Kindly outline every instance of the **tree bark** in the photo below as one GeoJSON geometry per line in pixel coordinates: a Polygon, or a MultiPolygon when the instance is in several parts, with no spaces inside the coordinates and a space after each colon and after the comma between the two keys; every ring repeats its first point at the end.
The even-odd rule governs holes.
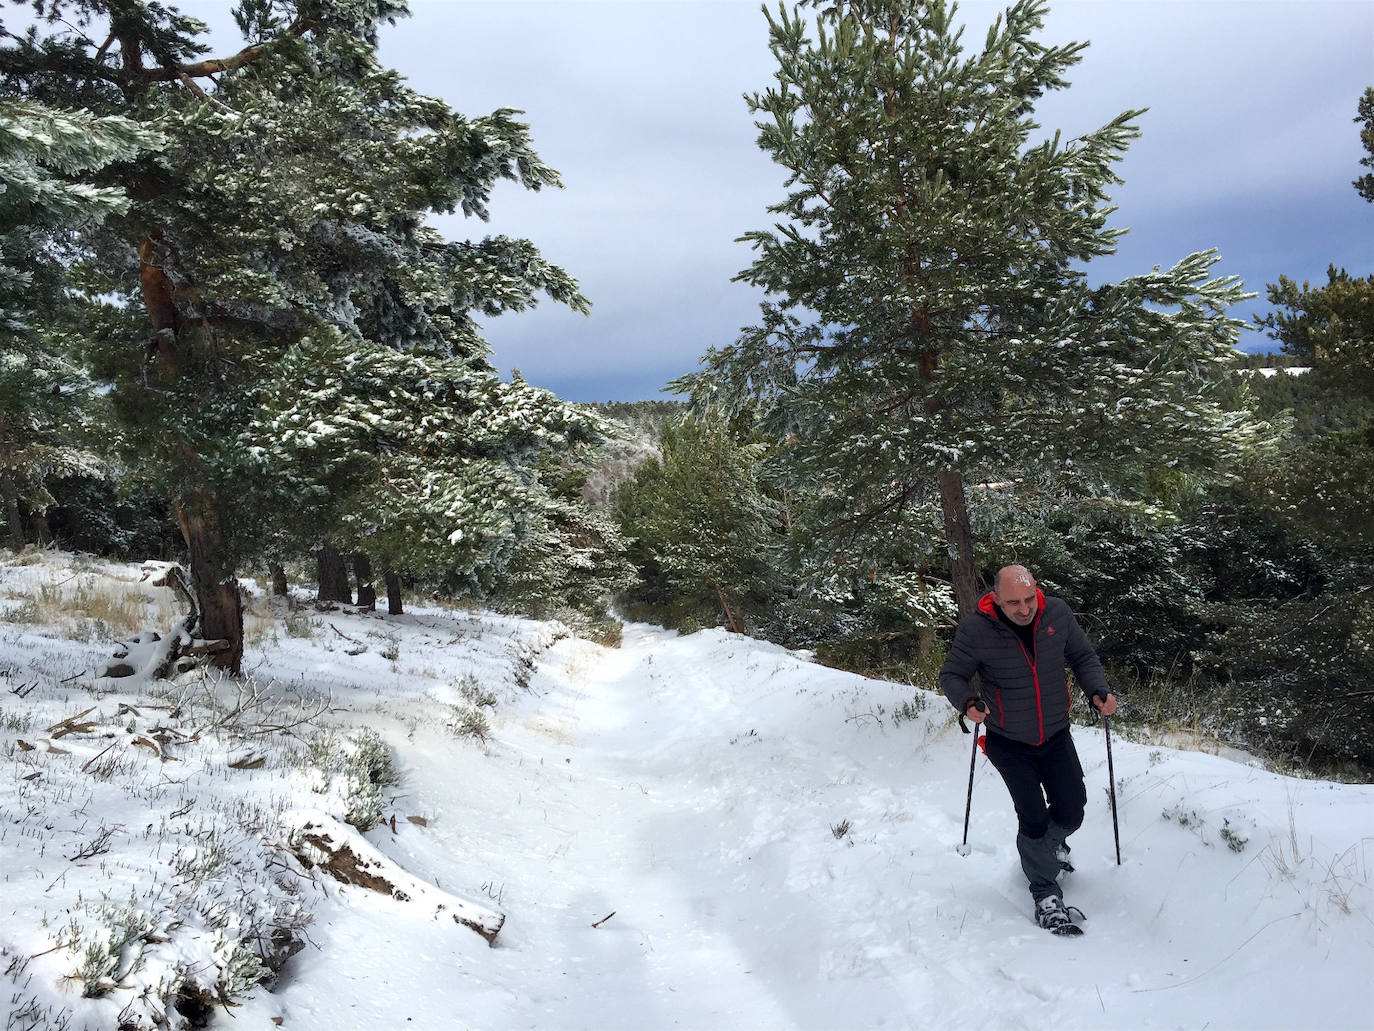
{"type": "Polygon", "coordinates": [[[375,610],[377,596],[373,582],[373,573],[368,556],[360,552],[355,552],[352,557],[354,574],[357,585],[357,607],[369,611],[375,610]]]}
{"type": "Polygon", "coordinates": [[[966,496],[960,474],[952,470],[942,470],[938,474],[941,498],[941,504],[951,575],[960,618],[972,614],[976,609],[978,598],[976,567],[966,496]]]}
{"type": "Polygon", "coordinates": [[[726,615],[729,628],[732,632],[739,633],[743,633],[742,627],[731,608],[723,590],[719,585],[715,585],[719,601],[726,615]]]}
{"type": "Polygon", "coordinates": [[[45,512],[34,512],[31,517],[36,543],[42,547],[46,547],[52,540],[51,528],[45,512]]]}
{"type": "Polygon", "coordinates": [[[398,574],[391,570],[386,570],[384,576],[388,599],[388,614],[393,615],[403,615],[401,583],[398,574]]]}
{"type": "MultiPolygon", "coordinates": [[[[960,619],[976,611],[978,596],[976,565],[966,496],[961,473],[953,469],[943,469],[937,474],[951,582],[955,595],[958,613],[960,619]]],[[[919,375],[928,390],[933,382],[939,365],[939,354],[933,346],[923,348],[919,375]]],[[[923,306],[912,314],[918,339],[927,339],[931,330],[932,318],[928,308],[923,306]]],[[[928,393],[923,406],[928,415],[937,415],[942,406],[936,395],[928,393]]]]}
{"type": "Polygon", "coordinates": [[[242,601],[237,582],[224,560],[225,549],[220,535],[218,514],[209,490],[202,486],[189,491],[175,502],[178,520],[188,551],[188,562],[199,613],[199,636],[208,640],[224,639],[229,647],[212,655],[211,663],[236,675],[240,673],[243,650],[243,616],[242,601]]]}
{"type": "Polygon", "coordinates": [[[154,330],[154,336],[148,341],[146,358],[156,356],[164,373],[173,378],[179,373],[181,356],[177,342],[181,327],[181,320],[175,304],[175,286],[165,272],[166,249],[161,230],[153,229],[138,246],[141,291],[143,302],[154,330]]]}
{"type": "Polygon", "coordinates": [[[318,587],[317,602],[340,602],[346,604],[352,604],[352,595],[348,577],[348,571],[343,558],[329,543],[327,539],[322,541],[317,552],[318,587]]]}
{"type": "Polygon", "coordinates": [[[413,876],[375,848],[355,829],[341,824],[325,816],[313,816],[297,823],[289,836],[294,854],[308,870],[320,869],[345,884],[355,885],[384,894],[400,902],[430,907],[432,920],[438,920],[441,914],[456,924],[470,928],[492,944],[504,923],[504,915],[455,896],[413,876]]]}
{"type": "MultiPolygon", "coordinates": [[[[244,647],[242,599],[223,537],[217,502],[209,486],[202,458],[189,442],[182,441],[179,448],[191,483],[173,503],[187,550],[189,571],[196,602],[198,627],[194,632],[207,641],[224,640],[228,646],[211,654],[210,664],[239,675],[244,647]]],[[[175,286],[166,273],[165,262],[168,252],[161,230],[153,228],[138,246],[141,295],[155,334],[145,347],[144,362],[156,356],[163,375],[171,383],[180,377],[184,357],[179,338],[183,324],[175,304],[175,286]]],[[[124,55],[141,69],[135,48],[124,55]]]]}
{"type": "Polygon", "coordinates": [[[269,572],[271,579],[273,596],[286,597],[288,593],[288,584],[284,567],[281,563],[269,562],[269,572]]]}
{"type": "Polygon", "coordinates": [[[7,467],[0,467],[0,496],[5,504],[8,526],[9,545],[16,553],[23,550],[25,543],[22,519],[17,491],[11,470],[7,467]]]}

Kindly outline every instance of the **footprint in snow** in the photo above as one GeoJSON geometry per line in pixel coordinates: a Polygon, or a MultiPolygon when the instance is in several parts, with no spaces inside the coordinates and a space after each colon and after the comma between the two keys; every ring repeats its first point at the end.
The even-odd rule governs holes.
{"type": "Polygon", "coordinates": [[[1052,987],[1025,975],[1009,973],[1004,967],[998,967],[998,973],[1026,992],[1045,1002],[1057,1001],[1061,993],[1052,987]]]}

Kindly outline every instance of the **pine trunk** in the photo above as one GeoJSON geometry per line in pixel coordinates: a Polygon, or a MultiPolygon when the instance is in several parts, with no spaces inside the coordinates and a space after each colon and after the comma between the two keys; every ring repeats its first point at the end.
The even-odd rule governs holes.
{"type": "Polygon", "coordinates": [[[387,570],[384,575],[388,600],[388,614],[393,615],[403,615],[401,583],[398,574],[391,570],[387,570]]]}
{"type": "Polygon", "coordinates": [[[360,552],[355,552],[352,557],[354,574],[357,585],[357,607],[369,611],[375,610],[377,596],[373,582],[373,573],[368,556],[360,552]]]}
{"type": "MultiPolygon", "coordinates": [[[[971,527],[962,476],[957,470],[943,469],[938,474],[944,534],[949,562],[950,580],[954,590],[958,614],[961,619],[975,612],[979,595],[971,527]]],[[[926,347],[923,351],[919,373],[921,381],[929,390],[939,365],[939,353],[934,347],[926,347]]],[[[929,313],[924,308],[912,314],[921,337],[927,337],[930,331],[929,313]]],[[[937,415],[942,407],[934,395],[928,395],[924,408],[928,415],[937,415]]]]}
{"type": "Polygon", "coordinates": [[[317,552],[318,587],[317,602],[340,602],[346,604],[352,604],[352,596],[347,567],[342,556],[329,544],[328,540],[323,540],[317,552]]]}
{"type": "Polygon", "coordinates": [[[954,588],[960,619],[976,611],[978,596],[977,580],[971,529],[965,492],[960,474],[951,470],[942,470],[939,474],[942,513],[950,566],[951,580],[954,588]]]}
{"type": "Polygon", "coordinates": [[[739,633],[743,633],[743,627],[732,609],[722,588],[718,584],[716,588],[718,599],[727,618],[729,628],[732,632],[739,633]]]}
{"type": "Polygon", "coordinates": [[[286,597],[288,593],[288,583],[284,567],[281,563],[271,562],[269,568],[273,595],[279,597],[286,597]]]}
{"type": "MultiPolygon", "coordinates": [[[[191,583],[198,609],[196,634],[205,641],[224,640],[228,647],[210,653],[210,664],[239,675],[244,647],[242,599],[221,533],[221,523],[216,501],[208,486],[202,459],[191,444],[183,441],[179,449],[193,485],[173,502],[187,552],[191,583]]],[[[175,288],[165,271],[165,254],[161,253],[161,230],[153,230],[139,247],[142,296],[155,332],[147,347],[145,359],[157,354],[163,376],[171,383],[179,378],[184,355],[179,344],[180,321],[174,303],[175,288]]]]}
{"type": "Polygon", "coordinates": [[[224,560],[224,549],[219,530],[219,518],[212,498],[207,488],[199,487],[176,501],[178,521],[187,547],[190,572],[199,612],[199,636],[207,640],[226,640],[228,648],[211,654],[211,663],[236,675],[240,672],[243,652],[243,609],[238,584],[224,560]]]}
{"type": "Polygon", "coordinates": [[[45,547],[52,541],[52,535],[51,528],[45,513],[41,512],[34,512],[31,518],[36,543],[40,546],[45,547]]]}
{"type": "Polygon", "coordinates": [[[11,470],[7,467],[0,467],[0,494],[5,504],[8,526],[9,545],[16,553],[23,550],[25,543],[22,519],[17,491],[11,470]]]}

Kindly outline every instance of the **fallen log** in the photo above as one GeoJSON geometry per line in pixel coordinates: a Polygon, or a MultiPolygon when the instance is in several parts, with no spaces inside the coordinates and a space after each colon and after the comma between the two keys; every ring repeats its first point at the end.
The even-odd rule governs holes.
{"type": "Polygon", "coordinates": [[[291,851],[307,869],[319,869],[339,881],[388,895],[396,900],[432,908],[436,916],[447,915],[457,924],[470,928],[492,945],[504,922],[504,915],[445,892],[414,877],[378,851],[355,830],[318,811],[297,811],[284,814],[284,822],[293,827],[291,851]]]}

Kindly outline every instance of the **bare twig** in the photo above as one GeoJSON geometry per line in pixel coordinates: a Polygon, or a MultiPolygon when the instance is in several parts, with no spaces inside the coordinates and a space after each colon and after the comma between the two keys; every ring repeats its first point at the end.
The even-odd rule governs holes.
{"type": "Polygon", "coordinates": [[[1172,984],[1146,988],[1137,988],[1132,990],[1139,993],[1159,991],[1177,988],[1193,983],[1211,974],[1267,929],[1277,923],[1303,915],[1300,913],[1293,913],[1273,919],[1261,927],[1229,953],[1211,967],[1189,979],[1172,984]]]}
{"type": "Polygon", "coordinates": [[[355,643],[362,644],[363,642],[342,632],[337,626],[336,627],[331,621],[328,625],[341,637],[355,643]]]}
{"type": "Polygon", "coordinates": [[[71,733],[88,733],[98,725],[98,721],[88,721],[84,723],[78,722],[96,708],[93,706],[73,716],[67,718],[47,728],[54,739],[60,738],[71,733]]]}
{"type": "Polygon", "coordinates": [[[864,718],[871,718],[881,727],[882,721],[878,715],[870,711],[871,712],[862,712],[846,718],[845,722],[852,722],[861,720],[864,718]]]}
{"type": "Polygon", "coordinates": [[[591,927],[597,928],[612,918],[617,912],[613,911],[606,916],[592,924],[591,927]]]}
{"type": "Polygon", "coordinates": [[[110,852],[110,842],[117,828],[102,827],[95,837],[81,848],[75,855],[68,857],[70,862],[76,862],[82,859],[89,858],[110,852]]]}
{"type": "Polygon", "coordinates": [[[119,742],[117,740],[112,742],[104,749],[81,766],[81,771],[85,772],[98,760],[119,742]]]}

